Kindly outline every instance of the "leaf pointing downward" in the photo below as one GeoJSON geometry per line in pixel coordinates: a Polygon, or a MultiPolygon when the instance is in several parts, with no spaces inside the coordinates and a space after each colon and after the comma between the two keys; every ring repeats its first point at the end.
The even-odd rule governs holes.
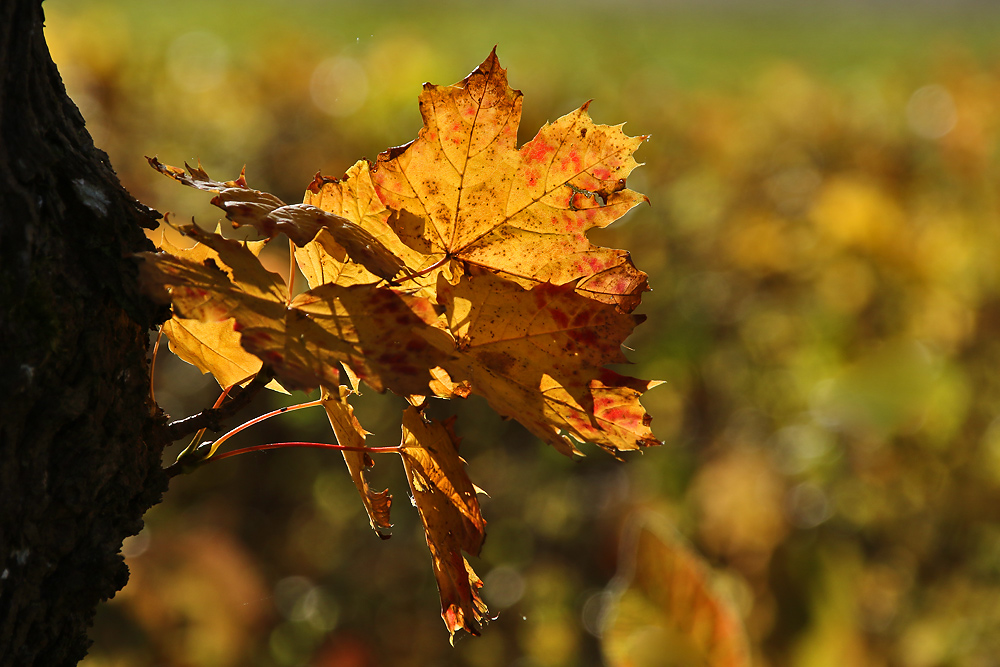
{"type": "MultiPolygon", "coordinates": [[[[375,464],[366,452],[343,450],[343,455],[349,471],[361,497],[362,502],[369,516],[372,527],[381,538],[388,538],[391,529],[390,512],[392,497],[387,490],[377,492],[371,491],[364,472],[375,464]]],[[[336,392],[324,391],[323,404],[339,445],[354,447],[363,447],[366,433],[355,417],[353,409],[347,401],[350,390],[345,386],[340,386],[336,392]]]]}
{"type": "Polygon", "coordinates": [[[482,583],[464,557],[463,552],[478,556],[485,537],[485,525],[473,485],[465,472],[465,463],[458,455],[459,442],[452,429],[453,418],[446,422],[426,421],[414,407],[407,407],[403,414],[402,458],[413,497],[424,526],[426,540],[431,553],[442,606],[442,617],[451,635],[461,628],[477,636],[489,610],[478,595],[482,583]]]}

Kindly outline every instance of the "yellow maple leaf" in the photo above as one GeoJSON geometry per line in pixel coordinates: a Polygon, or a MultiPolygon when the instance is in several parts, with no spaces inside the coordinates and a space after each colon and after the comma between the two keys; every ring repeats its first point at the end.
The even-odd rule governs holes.
{"type": "Polygon", "coordinates": [[[526,287],[548,282],[562,284],[576,280],[578,292],[631,313],[647,288],[646,275],[634,267],[627,251],[595,247],[586,237],[587,230],[610,224],[647,197],[626,188],[625,179],[638,164],[631,155],[646,137],[627,137],[620,127],[594,124],[585,106],[547,125],[529,142],[517,150],[516,139],[522,104],[521,92],[511,89],[494,50],[483,64],[461,82],[452,86],[425,85],[419,101],[424,123],[415,142],[381,153],[371,171],[380,199],[397,214],[390,221],[404,242],[426,254],[486,268],[526,287]]]}
{"type": "MultiPolygon", "coordinates": [[[[214,321],[205,321],[180,317],[175,314],[162,325],[162,333],[168,337],[170,350],[183,360],[195,366],[203,373],[211,373],[223,389],[257,375],[263,365],[260,358],[246,351],[240,344],[240,336],[234,329],[234,320],[214,321]]],[[[176,247],[164,238],[158,245],[159,249],[175,256],[203,264],[206,260],[218,261],[218,253],[200,242],[191,248],[176,247]]],[[[247,247],[256,257],[263,246],[264,242],[248,242],[247,247]]],[[[266,387],[284,393],[288,393],[277,381],[273,380],[266,387]]],[[[216,264],[224,270],[224,264],[216,264]]]]}
{"type": "Polygon", "coordinates": [[[658,383],[626,377],[601,367],[606,364],[628,362],[621,351],[621,343],[645,317],[623,313],[609,304],[599,303],[578,294],[575,283],[558,286],[546,282],[528,289],[497,275],[485,273],[462,278],[455,286],[439,277],[438,301],[446,310],[447,327],[456,339],[457,355],[443,364],[454,379],[467,380],[473,392],[483,396],[499,414],[517,419],[529,430],[564,453],[579,453],[576,443],[591,442],[613,453],[658,444],[649,428],[650,418],[638,401],[640,394],[658,383]]]}
{"type": "MultiPolygon", "coordinates": [[[[359,161],[349,169],[341,179],[326,178],[318,174],[306,190],[303,203],[348,220],[362,228],[399,259],[408,274],[421,273],[437,260],[407,245],[388,222],[392,213],[379,199],[366,161],[359,161]]],[[[331,282],[343,285],[374,283],[381,277],[352,260],[349,253],[331,236],[321,231],[315,238],[315,242],[296,249],[297,264],[312,287],[331,282]]],[[[406,283],[415,291],[418,287],[435,284],[437,273],[429,273],[418,280],[406,283]]],[[[423,291],[424,296],[432,295],[433,291],[423,291]]]]}

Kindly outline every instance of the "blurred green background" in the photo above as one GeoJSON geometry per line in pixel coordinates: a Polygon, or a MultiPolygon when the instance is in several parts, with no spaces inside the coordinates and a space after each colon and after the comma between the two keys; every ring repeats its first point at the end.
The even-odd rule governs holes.
{"type": "MultiPolygon", "coordinates": [[[[475,567],[486,582],[485,597],[499,617],[480,637],[447,642],[426,546],[397,459],[378,457],[373,479],[394,492],[394,538],[383,543],[372,533],[339,454],[313,450],[287,450],[236,457],[174,480],[164,502],[149,512],[146,531],[124,545],[132,582],[99,612],[88,667],[242,665],[547,667],[604,665],[674,665],[668,639],[637,626],[609,631],[609,583],[619,570],[619,535],[637,512],[662,516],[708,561],[742,617],[756,665],[986,666],[1000,655],[1000,177],[1000,8],[993,3],[509,2],[116,2],[46,1],[47,38],[71,95],[126,186],[141,202],[212,227],[220,216],[203,194],[187,190],[147,168],[145,154],[173,164],[200,159],[214,177],[234,178],[245,163],[250,185],[296,202],[316,171],[339,175],[358,159],[413,139],[421,123],[415,100],[424,80],[446,85],[462,79],[496,46],[512,85],[526,95],[520,140],[591,98],[594,120],[652,136],[629,183],[653,202],[591,238],[601,245],[628,248],[653,287],[639,310],[649,317],[629,341],[632,375],[667,380],[644,399],[663,446],[621,463],[591,448],[584,460],[567,460],[476,400],[435,406],[441,414],[456,413],[471,478],[491,495],[482,499],[489,537],[475,567]]],[[[212,404],[218,392],[211,379],[163,353],[157,371],[157,399],[177,418],[212,404]]],[[[322,412],[300,411],[251,429],[233,445],[333,438],[322,412]]],[[[400,400],[368,392],[355,403],[373,444],[398,444],[400,400]]],[[[256,413],[301,399],[269,394],[255,404],[256,413]]]]}

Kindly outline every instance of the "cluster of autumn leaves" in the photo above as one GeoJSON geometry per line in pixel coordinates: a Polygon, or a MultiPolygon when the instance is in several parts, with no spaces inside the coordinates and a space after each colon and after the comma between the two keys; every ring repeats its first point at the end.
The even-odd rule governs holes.
{"type": "Polygon", "coordinates": [[[339,180],[316,175],[301,204],[287,205],[272,195],[249,188],[242,174],[236,181],[215,182],[200,167],[183,170],[150,159],[151,166],[185,185],[216,193],[212,200],[236,226],[251,225],[266,239],[243,243],[189,225],[179,229],[198,242],[191,250],[163,244],[159,253],[144,253],[140,272],[146,291],[172,305],[173,318],[163,326],[175,353],[214,376],[224,388],[245,381],[265,367],[286,390],[322,388],[323,404],[374,529],[385,535],[390,528],[390,494],[371,490],[364,474],[372,459],[363,451],[366,434],[346,400],[361,384],[407,397],[400,453],[431,553],[446,625],[452,634],[460,628],[477,634],[488,613],[478,591],[483,586],[463,554],[478,555],[485,536],[485,523],[451,423],[428,419],[422,412],[429,399],[482,395],[500,415],[516,419],[530,431],[566,454],[580,453],[577,445],[588,441],[612,453],[658,444],[638,397],[657,383],[616,374],[605,365],[626,362],[620,345],[644,317],[632,314],[648,284],[626,251],[595,247],[586,237],[587,230],[608,225],[646,198],[626,188],[625,179],[637,165],[632,155],[645,137],[627,137],[619,126],[594,125],[584,107],[544,126],[530,143],[515,147],[522,97],[510,87],[494,53],[461,83],[446,87],[427,84],[419,99],[424,126],[415,142],[381,153],[374,164],[360,160],[339,180]],[[282,277],[263,268],[257,256],[263,244],[279,233],[287,234],[310,289],[294,297],[282,277]]]}

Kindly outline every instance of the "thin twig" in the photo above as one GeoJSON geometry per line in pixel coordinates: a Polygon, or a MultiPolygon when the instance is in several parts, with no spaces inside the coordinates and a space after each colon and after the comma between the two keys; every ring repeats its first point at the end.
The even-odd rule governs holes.
{"type": "MultiPolygon", "coordinates": [[[[203,427],[197,431],[191,439],[189,443],[179,454],[174,465],[186,465],[199,447],[205,434],[206,428],[203,427]]],[[[249,377],[225,388],[212,406],[213,410],[219,408],[233,389],[253,376],[247,376],[249,377]]]]}
{"type": "Polygon", "coordinates": [[[230,417],[249,404],[256,395],[273,377],[269,369],[265,365],[247,386],[233,390],[231,400],[218,407],[211,408],[186,418],[169,423],[166,427],[166,439],[171,442],[203,429],[220,430],[220,422],[230,417]]]}

